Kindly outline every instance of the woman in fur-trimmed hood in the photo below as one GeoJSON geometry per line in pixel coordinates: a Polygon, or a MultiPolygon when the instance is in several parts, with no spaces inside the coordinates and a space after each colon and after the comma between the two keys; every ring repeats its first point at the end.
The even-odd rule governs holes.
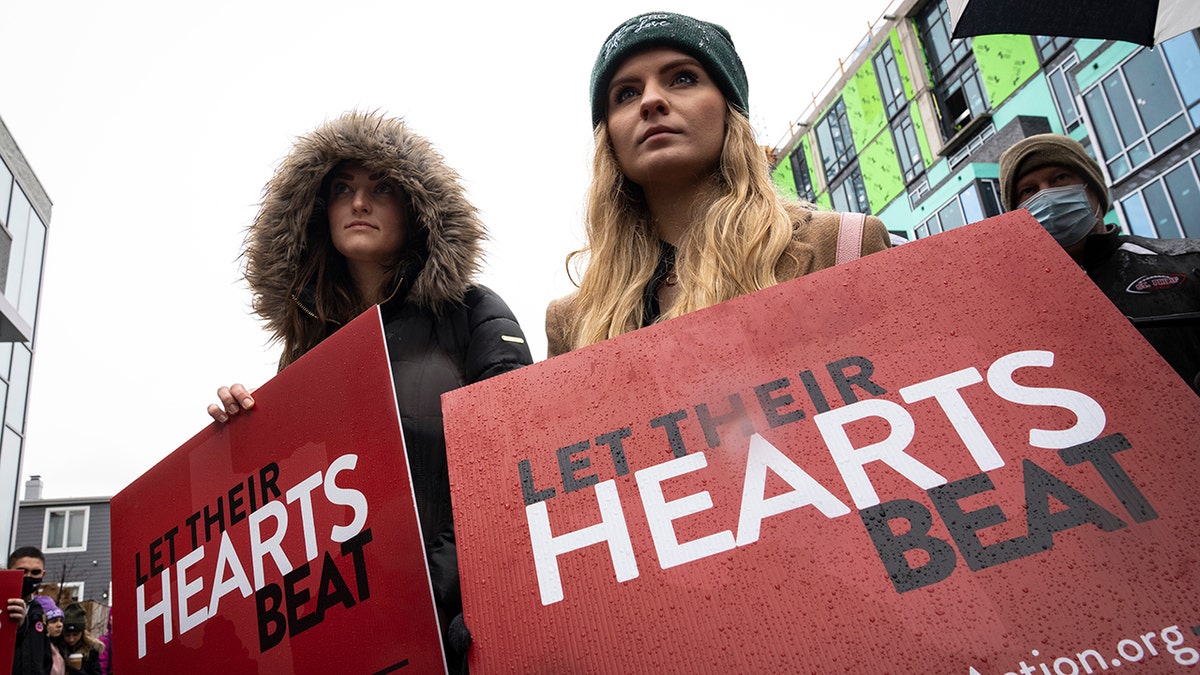
{"type": "MultiPolygon", "coordinates": [[[[371,113],[349,112],[299,138],[266,187],[261,208],[247,235],[245,276],[254,294],[252,305],[276,340],[283,342],[282,370],[370,306],[380,305],[414,490],[437,604],[445,623],[462,612],[440,396],[446,392],[533,362],[518,323],[500,296],[471,280],[479,268],[485,231],[454,172],[427,140],[411,131],[402,120],[371,113]]],[[[219,389],[220,404],[208,407],[213,418],[223,423],[256,404],[246,387],[235,385],[219,389]]],[[[446,640],[452,670],[463,661],[453,641],[446,640]]]]}
{"type": "Polygon", "coordinates": [[[438,314],[462,300],[479,266],[485,229],[461,187],[458,174],[447,165],[428,140],[410,131],[402,120],[353,111],[327,123],[298,140],[265,189],[261,210],[250,229],[246,251],[246,278],[254,294],[254,309],[266,322],[267,329],[286,345],[281,367],[289,364],[323,338],[321,326],[311,322],[311,314],[342,325],[374,302],[359,306],[345,288],[346,260],[332,245],[327,210],[333,168],[352,161],[393,183],[403,193],[410,227],[407,245],[401,255],[387,271],[388,296],[403,286],[408,301],[438,314]]]}

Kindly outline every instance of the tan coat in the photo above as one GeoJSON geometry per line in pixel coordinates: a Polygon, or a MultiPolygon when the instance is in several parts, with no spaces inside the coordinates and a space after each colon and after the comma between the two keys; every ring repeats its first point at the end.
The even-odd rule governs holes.
{"type": "MultiPolygon", "coordinates": [[[[776,268],[776,275],[780,282],[786,281],[833,266],[835,261],[840,218],[840,213],[820,211],[800,211],[801,215],[794,225],[791,255],[782,257],[776,268]]],[[[577,293],[551,301],[547,309],[545,324],[548,343],[548,357],[553,357],[572,350],[576,320],[574,303],[577,293]]],[[[868,216],[864,227],[861,255],[867,255],[890,247],[890,237],[882,221],[878,218],[868,216]]]]}

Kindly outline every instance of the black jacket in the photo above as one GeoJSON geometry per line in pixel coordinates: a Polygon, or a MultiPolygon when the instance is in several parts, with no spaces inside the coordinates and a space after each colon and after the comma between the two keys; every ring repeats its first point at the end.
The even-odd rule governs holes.
{"type": "Polygon", "coordinates": [[[53,663],[50,640],[46,632],[46,619],[41,604],[35,600],[28,603],[28,609],[25,622],[18,632],[12,671],[13,675],[49,675],[53,663]]]}
{"type": "Polygon", "coordinates": [[[471,286],[462,303],[436,317],[431,311],[400,299],[383,305],[384,329],[408,459],[435,595],[446,619],[462,611],[440,396],[448,391],[527,365],[533,361],[520,327],[503,300],[484,286],[471,286]]]}
{"type": "MultiPolygon", "coordinates": [[[[326,176],[343,161],[356,160],[375,174],[387,177],[403,192],[408,211],[404,269],[397,271],[398,285],[382,305],[384,328],[409,464],[438,609],[446,623],[462,610],[440,398],[446,392],[533,362],[515,317],[497,294],[473,282],[480,266],[486,231],[454,172],[427,140],[409,130],[402,120],[365,113],[349,113],[326,123],[298,140],[266,188],[261,208],[247,235],[246,278],[254,295],[254,308],[276,338],[286,340],[293,322],[317,321],[310,288],[295,298],[293,288],[302,283],[297,276],[314,254],[310,244],[329,228],[321,197],[326,176]]],[[[320,327],[321,335],[331,335],[341,324],[332,321],[320,327]]],[[[449,654],[452,669],[457,669],[459,655],[449,654]]]]}
{"type": "Polygon", "coordinates": [[[1145,338],[1156,350],[1195,391],[1200,390],[1200,317],[1189,318],[1177,316],[1200,312],[1200,239],[1153,239],[1119,234],[1114,230],[1106,233],[1088,236],[1081,264],[1089,276],[1122,313],[1131,319],[1145,338]]]}

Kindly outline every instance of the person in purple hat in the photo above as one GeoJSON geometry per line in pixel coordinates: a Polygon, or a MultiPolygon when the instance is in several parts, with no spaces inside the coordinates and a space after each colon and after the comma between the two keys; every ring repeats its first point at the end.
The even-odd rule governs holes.
{"type": "Polygon", "coordinates": [[[34,599],[42,606],[45,616],[46,634],[51,643],[52,665],[49,675],[66,675],[66,663],[55,643],[62,633],[64,624],[64,613],[49,596],[37,595],[34,599]]]}

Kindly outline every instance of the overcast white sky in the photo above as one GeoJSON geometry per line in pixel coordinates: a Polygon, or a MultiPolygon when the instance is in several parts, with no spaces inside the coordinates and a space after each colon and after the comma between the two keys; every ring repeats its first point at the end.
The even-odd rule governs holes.
{"type": "Polygon", "coordinates": [[[414,130],[430,138],[459,173],[492,234],[483,282],[498,291],[514,310],[539,361],[545,354],[544,309],[548,301],[572,290],[562,261],[582,241],[581,206],[589,175],[591,148],[587,79],[600,43],[619,22],[644,11],[680,11],[728,27],[749,73],[752,121],[764,145],[775,145],[888,5],[890,0],[761,0],[552,3],[469,0],[416,2],[218,0],[190,5],[157,1],[11,0],[0,6],[0,114],[53,201],[22,478],[40,473],[47,497],[113,495],[209,423],[204,409],[222,383],[260,384],[274,375],[278,355],[251,312],[237,257],[263,187],[294,137],[349,109],[375,109],[406,118],[414,130]]]}

